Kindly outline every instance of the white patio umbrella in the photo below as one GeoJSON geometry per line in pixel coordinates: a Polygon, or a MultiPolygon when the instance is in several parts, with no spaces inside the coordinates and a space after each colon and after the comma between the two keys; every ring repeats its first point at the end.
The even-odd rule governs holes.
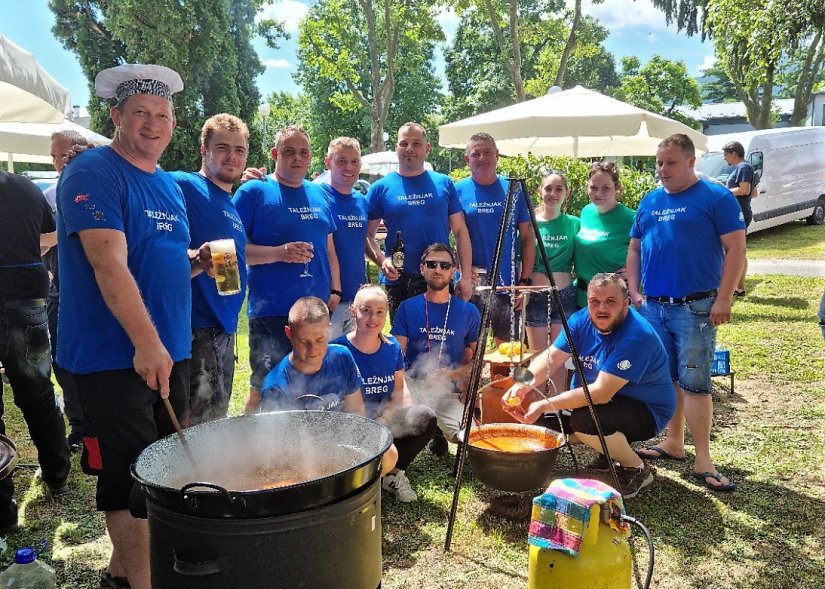
{"type": "Polygon", "coordinates": [[[81,134],[90,142],[100,145],[108,145],[111,140],[71,121],[66,120],[57,124],[36,123],[0,122],[0,159],[9,163],[9,171],[14,171],[14,162],[51,163],[50,151],[51,137],[54,132],[62,130],[73,130],[81,134]]]}
{"type": "Polygon", "coordinates": [[[63,121],[66,114],[71,112],[71,102],[68,90],[62,86],[39,65],[33,55],[0,34],[0,121],[7,122],[58,123],[63,121]]]}
{"type": "Polygon", "coordinates": [[[675,133],[683,133],[689,136],[699,150],[706,151],[706,136],[682,123],[625,103],[580,86],[571,89],[548,94],[544,96],[440,126],[439,144],[444,147],[465,149],[468,139],[475,133],[486,132],[493,136],[502,155],[563,155],[575,157],[654,155],[661,139],[675,133]]]}
{"type": "MultiPolygon", "coordinates": [[[[393,151],[385,151],[364,155],[361,159],[361,174],[379,176],[384,176],[394,171],[398,171],[399,166],[397,154],[393,151]]],[[[433,169],[429,162],[425,162],[424,167],[429,170],[433,169]]]]}

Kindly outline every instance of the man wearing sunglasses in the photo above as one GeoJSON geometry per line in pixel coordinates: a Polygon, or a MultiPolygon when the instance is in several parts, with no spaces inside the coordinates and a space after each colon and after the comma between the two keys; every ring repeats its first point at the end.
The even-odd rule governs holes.
{"type": "MultiPolygon", "coordinates": [[[[450,441],[455,441],[463,414],[464,400],[471,359],[477,344],[480,325],[480,313],[472,304],[450,294],[448,286],[455,269],[455,256],[447,244],[435,243],[426,248],[421,257],[420,271],[426,284],[426,292],[403,301],[400,305],[394,319],[392,331],[406,356],[408,382],[414,401],[430,407],[435,411],[440,429],[450,441]]],[[[431,441],[431,450],[439,456],[447,452],[447,441],[442,435],[431,441]]]]}

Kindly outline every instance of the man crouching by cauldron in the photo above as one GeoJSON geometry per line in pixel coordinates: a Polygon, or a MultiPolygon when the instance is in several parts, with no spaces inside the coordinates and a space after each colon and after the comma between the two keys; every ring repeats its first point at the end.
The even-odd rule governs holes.
{"type": "MultiPolygon", "coordinates": [[[[288,321],[285,332],[292,345],[292,351],[285,357],[268,373],[263,382],[261,394],[261,411],[308,410],[341,411],[364,416],[366,412],[361,393],[361,376],[352,354],[345,346],[329,343],[331,331],[329,311],[325,303],[317,297],[308,296],[298,299],[289,310],[288,321]]],[[[382,458],[382,476],[393,469],[399,456],[393,444],[382,458]]]]}
{"type": "MultiPolygon", "coordinates": [[[[610,455],[618,464],[619,490],[625,498],[633,497],[654,479],[651,467],[633,450],[629,443],[651,439],[665,427],[675,410],[675,398],[669,374],[667,354],[659,337],[649,324],[631,307],[626,283],[618,274],[602,273],[593,277],[588,285],[586,310],[582,309],[570,317],[569,326],[610,455]]],[[[601,454],[588,468],[594,470],[608,469],[583,390],[575,373],[572,389],[547,399],[530,403],[525,412],[521,404],[533,386],[515,383],[502,397],[502,403],[514,417],[525,423],[535,423],[545,412],[561,412],[563,426],[572,443],[579,441],[601,454]]],[[[529,368],[535,376],[531,384],[545,383],[548,372],[553,375],[571,355],[565,332],[561,332],[551,347],[531,361],[529,368]]]]}

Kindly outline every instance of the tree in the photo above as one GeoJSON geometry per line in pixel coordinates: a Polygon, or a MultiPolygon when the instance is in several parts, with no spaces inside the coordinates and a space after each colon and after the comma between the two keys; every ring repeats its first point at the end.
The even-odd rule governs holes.
{"type": "MultiPolygon", "coordinates": [[[[559,44],[551,43],[545,45],[538,56],[532,76],[526,83],[527,93],[533,96],[543,95],[551,86],[558,86],[566,89],[579,85],[602,92],[608,92],[619,85],[614,56],[601,45],[608,38],[608,31],[596,19],[584,15],[576,26],[579,31],[578,39],[564,63],[564,57],[559,44]]],[[[567,23],[561,22],[562,28],[567,23]]]]}
{"type": "MultiPolygon", "coordinates": [[[[174,102],[178,126],[161,162],[165,167],[193,169],[201,165],[198,149],[200,128],[206,118],[219,112],[229,112],[251,122],[260,98],[254,79],[264,70],[250,44],[253,34],[264,33],[270,43],[285,33],[271,20],[255,26],[254,17],[264,0],[193,0],[185,2],[169,2],[165,0],[50,0],[50,7],[57,17],[53,31],[66,48],[76,53],[89,83],[92,126],[96,131],[110,135],[114,131],[108,116],[109,104],[94,95],[93,79],[103,69],[127,62],[163,64],[179,72],[184,82],[184,90],[174,96],[174,102]]],[[[260,135],[255,131],[251,140],[260,142],[260,135]]]]}
{"type": "MultiPolygon", "coordinates": [[[[447,122],[511,104],[518,100],[510,75],[498,54],[499,47],[489,19],[483,12],[473,7],[467,7],[461,14],[461,19],[452,44],[445,51],[445,69],[449,92],[443,111],[447,122]]],[[[565,17],[537,11],[528,12],[529,3],[521,3],[519,21],[521,72],[526,97],[542,95],[557,82],[563,50],[569,38],[570,26],[565,17]]],[[[580,33],[565,65],[564,88],[580,84],[601,90],[618,84],[613,57],[602,45],[608,33],[594,18],[583,17],[578,26],[580,33]]]]}
{"type": "MultiPolygon", "coordinates": [[[[559,41],[556,53],[557,57],[552,84],[547,85],[543,90],[552,85],[562,86],[567,70],[567,64],[577,45],[582,21],[581,0],[575,0],[572,12],[568,11],[570,24],[563,32],[559,25],[567,20],[565,12],[565,3],[557,0],[451,0],[451,4],[462,18],[469,11],[486,21],[485,29],[492,32],[501,62],[512,85],[516,102],[524,101],[530,93],[528,89],[529,71],[535,61],[523,53],[526,47],[536,56],[554,40],[559,41]]],[[[603,0],[594,0],[595,5],[603,0]]]]}
{"type": "Polygon", "coordinates": [[[756,128],[766,128],[772,125],[773,91],[778,79],[782,79],[782,70],[789,62],[798,64],[798,71],[792,75],[796,81],[792,121],[798,124],[804,119],[813,86],[822,69],[825,56],[825,4],[820,0],[756,0],[746,3],[736,0],[653,0],[654,4],[664,11],[669,21],[675,20],[678,27],[693,35],[700,30],[703,36],[713,39],[718,61],[727,73],[747,111],[749,122],[756,128]],[[800,48],[804,48],[798,60],[792,57],[800,48]]]}
{"type": "Polygon", "coordinates": [[[615,95],[616,98],[658,114],[680,121],[692,127],[696,127],[696,121],[679,112],[680,107],[698,108],[701,104],[701,89],[697,81],[690,76],[684,62],[668,60],[655,54],[643,67],[637,57],[626,57],[622,59],[621,83],[615,95]]]}
{"type": "MultiPolygon", "coordinates": [[[[445,72],[449,93],[444,109],[445,119],[451,121],[474,115],[480,112],[505,106],[513,103],[516,99],[513,84],[502,60],[498,58],[498,46],[488,19],[480,12],[474,9],[463,11],[460,21],[451,45],[445,49],[445,72]]],[[[527,60],[527,69],[532,68],[532,58],[527,60]]]]}
{"type": "Polygon", "coordinates": [[[823,40],[823,32],[819,31],[798,49],[790,54],[775,78],[780,88],[777,98],[794,98],[794,106],[790,121],[790,126],[801,126],[807,114],[808,103],[813,92],[825,87],[825,68],[822,63],[825,58],[825,40],[823,40]]]}
{"type": "Polygon", "coordinates": [[[370,152],[384,150],[383,135],[387,118],[397,87],[397,77],[401,67],[419,70],[432,56],[427,50],[428,44],[443,40],[443,34],[435,19],[435,6],[423,0],[322,0],[314,4],[300,26],[298,55],[305,77],[311,73],[313,84],[322,79],[341,86],[328,97],[332,104],[343,112],[356,112],[362,108],[369,114],[370,128],[370,152]]]}
{"type": "Polygon", "coordinates": [[[700,81],[703,99],[713,103],[735,102],[739,100],[735,87],[731,81],[726,71],[717,63],[702,71],[703,77],[700,81]]]}

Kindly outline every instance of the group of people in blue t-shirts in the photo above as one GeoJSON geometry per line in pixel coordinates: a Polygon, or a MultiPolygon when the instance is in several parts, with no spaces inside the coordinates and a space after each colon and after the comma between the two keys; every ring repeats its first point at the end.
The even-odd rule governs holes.
{"type": "MultiPolygon", "coordinates": [[[[457,183],[425,166],[430,147],[424,127],[412,121],[401,126],[396,143],[399,168],[373,184],[365,197],[352,190],[360,173],[360,144],[344,136],[331,141],[324,161],[331,174],[327,186],[305,180],[313,156],[307,132],[294,125],[279,130],[272,151],[274,171],[246,169],[249,130],[239,118],[224,113],[208,119],[201,132],[201,170],[167,173],[157,166],[176,126],[171,96],[184,87],[179,74],[161,66],[127,64],[101,72],[95,82],[98,96],[115,101],[110,113],[117,130],[111,145],[80,152],[63,171],[57,190],[57,240],[61,285],[55,362],[73,379],[83,413],[83,470],[98,477],[96,507],[104,512],[114,551],[100,586],[149,588],[147,526],[129,511],[132,484],[129,468],[143,448],[174,430],[164,400],[185,424],[225,417],[233,385],[238,312],[247,297],[251,375],[245,413],[295,408],[352,411],[387,424],[395,443],[383,460],[383,487],[402,501],[416,500],[406,469],[425,446],[442,455],[457,438],[465,412],[470,362],[478,344],[482,306],[490,301],[495,337],[510,340],[511,313],[524,312],[533,346],[548,348],[530,363],[538,387],[558,372],[575,348],[588,380],[611,456],[621,470],[621,492],[631,497],[654,479],[648,460],[685,459],[684,422],[692,429],[695,452],[693,477],[710,490],[727,491],[735,487],[711,462],[709,442],[712,413],[710,373],[716,326],[730,320],[732,297],[744,258],[744,217],[730,190],[696,179],[694,146],[688,137],[676,134],[662,141],[655,157],[662,187],[647,195],[635,214],[615,200],[620,187],[616,166],[597,162],[590,169],[589,204],[577,220],[560,212],[570,192],[563,174],[551,171],[543,181],[538,236],[534,235],[524,201],[507,222],[498,276],[491,276],[497,232],[501,222],[509,183],[497,173],[498,151],[490,134],[473,134],[464,153],[472,176],[457,183]],[[215,286],[211,242],[228,239],[235,245],[240,292],[222,295],[215,286]],[[386,289],[366,284],[364,255],[378,266],[387,279],[386,289]],[[629,444],[653,438],[667,425],[667,436],[657,446],[635,449],[629,444]],[[556,310],[547,294],[551,270],[563,305],[556,310]],[[573,342],[557,332],[561,313],[569,314],[573,342]],[[377,232],[382,223],[387,231],[384,247],[379,247],[377,232]],[[506,292],[531,292],[527,304],[506,292]],[[492,286],[495,296],[480,295],[479,285],[492,286]],[[544,244],[548,259],[536,255],[536,243],[544,244]]],[[[573,386],[548,400],[526,405],[524,384],[511,388],[501,400],[517,419],[532,423],[548,411],[561,411],[568,434],[597,451],[606,465],[576,379],[573,386]]]]}

